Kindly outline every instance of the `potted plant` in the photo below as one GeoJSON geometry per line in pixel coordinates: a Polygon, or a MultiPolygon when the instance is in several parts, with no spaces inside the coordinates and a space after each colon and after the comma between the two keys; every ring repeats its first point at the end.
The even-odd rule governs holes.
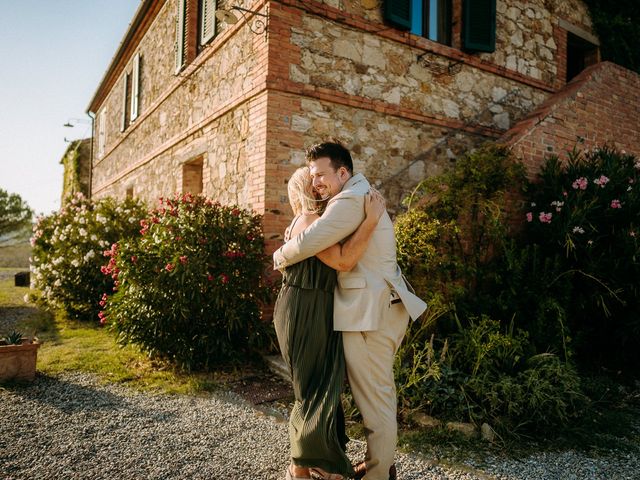
{"type": "Polygon", "coordinates": [[[37,351],[40,345],[37,338],[33,337],[25,337],[20,333],[14,331],[0,340],[0,381],[13,380],[33,380],[35,377],[36,367],[37,351]]]}

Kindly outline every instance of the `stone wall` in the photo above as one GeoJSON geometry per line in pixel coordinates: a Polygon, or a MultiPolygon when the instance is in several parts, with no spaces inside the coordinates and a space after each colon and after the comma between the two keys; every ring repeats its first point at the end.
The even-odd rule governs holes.
{"type": "Polygon", "coordinates": [[[356,96],[400,106],[425,115],[437,116],[470,122],[474,122],[476,116],[485,112],[484,124],[506,130],[511,123],[546,98],[546,93],[527,85],[477,69],[469,65],[462,65],[459,72],[454,75],[440,75],[416,60],[419,52],[409,46],[362,31],[352,29],[316,16],[304,13],[300,28],[292,29],[291,42],[301,50],[299,62],[294,59],[290,67],[290,79],[295,82],[314,85],[339,91],[351,96],[356,96]],[[492,106],[494,102],[517,89],[520,93],[509,97],[505,105],[492,106]]]}
{"type": "Polygon", "coordinates": [[[550,98],[527,119],[503,136],[500,141],[512,146],[513,151],[523,160],[531,177],[537,173],[547,155],[557,155],[561,158],[566,158],[566,153],[575,147],[582,148],[591,148],[608,144],[640,157],[640,75],[610,62],[603,62],[589,68],[581,73],[561,91],[550,98]]]}

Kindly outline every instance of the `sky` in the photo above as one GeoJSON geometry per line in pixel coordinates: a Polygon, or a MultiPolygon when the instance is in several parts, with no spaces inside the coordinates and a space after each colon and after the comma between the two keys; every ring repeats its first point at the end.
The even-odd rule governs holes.
{"type": "Polygon", "coordinates": [[[68,145],[65,141],[89,137],[91,133],[86,109],[117,49],[139,4],[140,0],[0,0],[0,111],[0,189],[19,194],[37,214],[48,213],[59,208],[63,177],[63,170],[60,161],[68,145]],[[69,121],[76,126],[70,128],[62,126],[69,121]]]}

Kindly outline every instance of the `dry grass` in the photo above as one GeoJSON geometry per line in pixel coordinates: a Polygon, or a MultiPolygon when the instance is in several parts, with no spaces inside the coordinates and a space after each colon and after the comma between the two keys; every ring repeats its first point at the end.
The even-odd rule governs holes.
{"type": "Polygon", "coordinates": [[[31,254],[32,247],[28,241],[20,243],[6,246],[0,246],[0,267],[13,268],[18,268],[29,269],[29,258],[31,254]]]}

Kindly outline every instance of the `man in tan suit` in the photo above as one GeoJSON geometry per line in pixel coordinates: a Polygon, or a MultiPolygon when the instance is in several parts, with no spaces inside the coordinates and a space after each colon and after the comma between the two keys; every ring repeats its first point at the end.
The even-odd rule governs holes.
{"type": "MultiPolygon", "coordinates": [[[[412,293],[397,264],[394,230],[389,215],[385,212],[381,218],[361,259],[351,271],[338,273],[338,284],[334,298],[334,330],[342,331],[348,378],[354,399],[362,415],[367,443],[366,461],[356,467],[356,471],[367,480],[385,480],[395,477],[394,457],[397,438],[397,404],[393,370],[394,356],[403,338],[410,318],[417,319],[426,308],[426,304],[412,293]]],[[[303,232],[276,251],[273,256],[275,268],[280,269],[304,260],[349,237],[364,219],[364,199],[371,186],[362,174],[354,174],[350,152],[338,143],[327,142],[318,144],[310,148],[307,153],[314,188],[322,198],[329,200],[325,213],[303,232]]]]}

